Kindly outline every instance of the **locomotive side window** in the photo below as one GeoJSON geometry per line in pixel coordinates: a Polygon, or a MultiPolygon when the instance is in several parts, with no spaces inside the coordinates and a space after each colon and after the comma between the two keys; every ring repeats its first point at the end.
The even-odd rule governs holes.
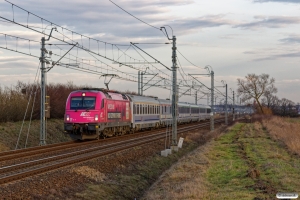
{"type": "Polygon", "coordinates": [[[138,114],[136,113],[137,107],[136,103],[133,107],[133,114],[138,114]]]}

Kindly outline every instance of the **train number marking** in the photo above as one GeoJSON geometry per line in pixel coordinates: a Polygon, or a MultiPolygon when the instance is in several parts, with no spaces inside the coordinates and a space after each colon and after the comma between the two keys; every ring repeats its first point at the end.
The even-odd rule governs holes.
{"type": "Polygon", "coordinates": [[[121,118],[121,113],[108,113],[108,118],[111,119],[121,118]]]}

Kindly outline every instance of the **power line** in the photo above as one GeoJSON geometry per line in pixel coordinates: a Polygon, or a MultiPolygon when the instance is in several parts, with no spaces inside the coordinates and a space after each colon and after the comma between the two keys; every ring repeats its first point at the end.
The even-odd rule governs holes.
{"type": "Polygon", "coordinates": [[[178,51],[178,47],[177,49],[177,51],[180,55],[181,53],[181,57],[182,55],[185,59],[187,61],[194,66],[199,68],[204,69],[203,67],[200,67],[194,64],[186,58],[183,54],[178,51]]]}
{"type": "MultiPolygon", "coordinates": [[[[64,30],[66,30],[72,33],[72,34],[76,34],[80,36],[86,37],[86,38],[90,39],[103,43],[110,44],[114,44],[112,43],[111,43],[95,39],[84,35],[68,29],[61,26],[57,24],[43,18],[23,8],[12,3],[7,0],[4,0],[8,3],[12,5],[12,7],[14,6],[24,11],[29,15],[30,14],[38,18],[43,22],[44,21],[48,23],[49,23],[49,25],[58,27],[64,30]]],[[[124,46],[129,46],[131,45],[119,44],[115,44],[113,45],[124,46]]],[[[10,20],[8,20],[12,22],[15,23],[15,22],[14,18],[12,21],[10,20]]],[[[28,20],[27,23],[27,27],[25,26],[23,27],[29,28],[28,24],[28,20]]],[[[2,17],[1,17],[2,19],[7,20],[6,18],[2,17]]],[[[41,33],[45,35],[47,34],[41,33]]]]}
{"type": "Polygon", "coordinates": [[[160,28],[154,26],[136,17],[121,7],[112,1],[110,0],[109,1],[122,10],[131,16],[143,23],[147,25],[156,29],[160,30],[160,28]]]}

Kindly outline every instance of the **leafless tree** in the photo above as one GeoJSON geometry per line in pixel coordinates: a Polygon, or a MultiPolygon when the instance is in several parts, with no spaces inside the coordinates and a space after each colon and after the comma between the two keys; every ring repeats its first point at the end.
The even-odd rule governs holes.
{"type": "Polygon", "coordinates": [[[263,74],[259,75],[253,74],[248,74],[245,78],[247,79],[237,79],[238,81],[238,95],[241,96],[243,101],[248,100],[253,98],[257,103],[260,110],[263,115],[264,113],[263,108],[260,99],[264,94],[272,95],[272,94],[277,92],[277,88],[274,86],[275,80],[274,78],[270,78],[268,74],[263,74]]]}

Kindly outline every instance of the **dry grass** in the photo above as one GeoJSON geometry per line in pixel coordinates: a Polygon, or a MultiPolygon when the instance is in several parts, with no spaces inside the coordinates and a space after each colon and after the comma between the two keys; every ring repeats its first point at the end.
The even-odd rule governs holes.
{"type": "Polygon", "coordinates": [[[82,167],[72,169],[71,172],[71,173],[74,172],[77,174],[90,178],[98,182],[99,182],[103,181],[106,177],[105,174],[102,173],[94,169],[87,166],[80,166],[82,167]]]}
{"type": "Polygon", "coordinates": [[[206,182],[204,178],[204,174],[208,167],[208,161],[205,155],[209,148],[210,144],[206,144],[182,159],[170,169],[161,176],[157,183],[153,185],[145,195],[143,199],[151,200],[164,199],[206,199],[209,193],[207,192],[209,188],[207,187],[206,182]]]}
{"type": "Polygon", "coordinates": [[[294,119],[292,120],[288,118],[276,117],[272,117],[272,118],[264,120],[263,119],[263,124],[270,134],[273,137],[277,140],[281,140],[282,141],[287,145],[290,150],[300,155],[300,119],[296,120],[294,119]]]}
{"type": "Polygon", "coordinates": [[[195,133],[185,138],[185,142],[190,141],[195,141],[201,146],[189,154],[180,159],[180,160],[162,175],[160,177],[156,183],[145,193],[142,199],[152,200],[163,199],[210,199],[211,194],[209,191],[210,184],[205,178],[205,173],[209,166],[209,162],[207,156],[208,153],[211,148],[212,141],[206,142],[213,138],[217,139],[220,135],[221,131],[225,128],[221,127],[213,132],[206,133],[208,134],[195,133]]]}
{"type": "MultiPolygon", "coordinates": [[[[300,123],[278,118],[274,118],[267,122],[263,119],[254,123],[238,124],[229,128],[225,134],[220,135],[210,142],[202,146],[181,160],[161,176],[159,180],[150,188],[143,198],[148,200],[161,199],[274,199],[277,192],[299,192],[299,181],[300,163],[299,159],[289,153],[289,151],[272,138],[261,122],[262,120],[270,126],[275,127],[274,123],[279,126],[285,127],[284,129],[290,132],[289,137],[296,131],[300,123]],[[275,120],[280,120],[280,123],[275,120]]],[[[284,135],[284,131],[279,131],[284,135]]],[[[276,136],[279,140],[280,135],[276,136]]]]}

